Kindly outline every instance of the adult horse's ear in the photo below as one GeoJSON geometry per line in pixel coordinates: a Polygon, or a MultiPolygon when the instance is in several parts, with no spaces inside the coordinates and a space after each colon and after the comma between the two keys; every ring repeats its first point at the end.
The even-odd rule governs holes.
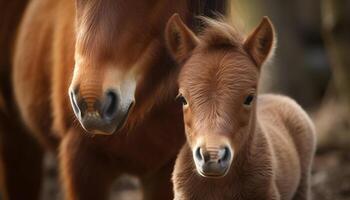
{"type": "Polygon", "coordinates": [[[275,41],[275,33],[274,28],[271,22],[268,17],[263,17],[262,21],[261,22],[257,27],[249,36],[246,40],[245,39],[244,46],[245,50],[249,53],[259,68],[264,62],[273,52],[275,41]]]}
{"type": "Polygon", "coordinates": [[[168,49],[173,57],[175,58],[177,62],[183,62],[189,55],[196,46],[197,45],[199,40],[198,39],[194,33],[188,28],[182,20],[178,13],[174,13],[170,18],[166,26],[165,33],[166,44],[168,49]]]}

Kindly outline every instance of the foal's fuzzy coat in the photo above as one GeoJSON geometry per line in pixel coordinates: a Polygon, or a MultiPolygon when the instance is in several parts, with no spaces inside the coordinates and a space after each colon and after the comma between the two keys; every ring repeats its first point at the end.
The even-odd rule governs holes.
{"type": "MultiPolygon", "coordinates": [[[[179,64],[183,65],[179,77],[179,90],[184,106],[184,118],[187,141],[178,156],[173,174],[174,191],[176,200],[234,199],[269,200],[281,199],[286,200],[298,200],[309,199],[310,193],[310,172],[315,149],[315,132],[314,127],[310,119],[300,106],[290,98],[277,95],[257,95],[256,91],[261,67],[271,54],[274,43],[274,28],[266,16],[261,23],[247,39],[243,39],[242,35],[224,22],[210,20],[206,20],[207,27],[199,37],[190,31],[176,14],[168,21],[166,32],[167,45],[170,51],[179,64]],[[211,177],[203,172],[194,160],[196,156],[194,149],[200,145],[203,149],[218,149],[225,144],[233,155],[227,172],[219,177],[211,177]]],[[[210,154],[215,154],[215,150],[211,150],[210,154]]]]}

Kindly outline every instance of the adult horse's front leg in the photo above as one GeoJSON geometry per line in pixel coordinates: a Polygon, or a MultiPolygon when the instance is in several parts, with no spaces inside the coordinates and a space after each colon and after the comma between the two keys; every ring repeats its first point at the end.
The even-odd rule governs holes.
{"type": "Polygon", "coordinates": [[[61,176],[65,191],[64,190],[66,200],[101,200],[108,199],[108,195],[110,187],[117,174],[113,169],[107,158],[100,152],[96,152],[97,150],[91,143],[91,138],[86,137],[77,129],[71,129],[66,135],[61,144],[60,149],[60,160],[61,176]]]}
{"type": "Polygon", "coordinates": [[[143,190],[144,196],[143,200],[173,200],[174,196],[173,191],[173,185],[171,181],[171,176],[174,166],[175,162],[175,158],[163,167],[153,173],[142,179],[143,190]]]}
{"type": "Polygon", "coordinates": [[[0,199],[7,200],[35,200],[39,199],[40,193],[42,174],[42,164],[43,152],[39,145],[31,135],[27,132],[26,128],[21,125],[21,122],[14,119],[7,118],[0,113],[0,186],[1,188],[0,199]]]}

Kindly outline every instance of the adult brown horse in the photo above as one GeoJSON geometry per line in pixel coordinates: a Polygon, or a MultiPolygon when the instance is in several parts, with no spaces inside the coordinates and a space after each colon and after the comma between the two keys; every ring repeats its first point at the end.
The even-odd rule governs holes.
{"type": "MultiPolygon", "coordinates": [[[[26,132],[34,135],[41,145],[48,149],[59,152],[60,166],[66,199],[106,199],[111,182],[121,174],[126,173],[138,176],[143,184],[144,199],[171,199],[173,195],[170,177],[176,155],[184,140],[181,106],[175,103],[173,97],[176,93],[176,80],[177,71],[171,58],[166,52],[163,37],[163,31],[167,20],[172,13],[179,12],[191,27],[194,23],[194,14],[209,13],[211,9],[224,12],[224,0],[212,1],[208,4],[198,0],[152,0],[134,1],[112,0],[63,0],[59,1],[41,0],[32,0],[28,6],[18,31],[13,59],[13,69],[7,71],[6,77],[12,77],[12,87],[6,87],[6,91],[13,91],[16,105],[1,111],[0,131],[3,135],[2,166],[4,177],[4,190],[9,199],[37,199],[39,191],[42,155],[42,150],[27,136],[26,132]],[[17,119],[19,115],[27,128],[22,128],[17,119]],[[84,129],[75,120],[74,113],[84,129]]],[[[2,92],[3,106],[12,102],[11,93],[2,92]]]]}

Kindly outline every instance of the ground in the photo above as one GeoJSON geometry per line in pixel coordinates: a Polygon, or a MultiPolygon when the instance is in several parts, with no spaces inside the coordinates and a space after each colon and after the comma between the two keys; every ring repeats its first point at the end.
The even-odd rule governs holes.
{"type": "Polygon", "coordinates": [[[350,200],[350,153],[339,150],[334,150],[330,151],[324,152],[318,154],[315,158],[314,162],[312,182],[313,187],[312,189],[314,200],[350,200]]]}

